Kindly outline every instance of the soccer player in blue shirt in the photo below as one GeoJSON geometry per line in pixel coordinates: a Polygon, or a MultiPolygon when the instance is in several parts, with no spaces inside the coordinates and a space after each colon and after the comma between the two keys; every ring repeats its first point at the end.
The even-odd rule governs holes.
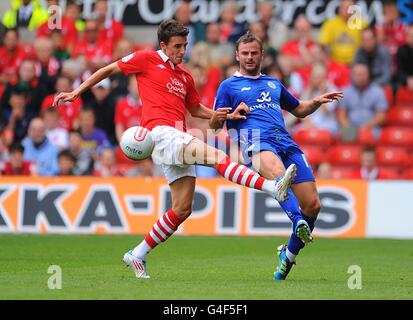
{"type": "MultiPolygon", "coordinates": [[[[261,64],[263,56],[263,46],[260,38],[248,33],[239,38],[236,44],[236,58],[239,63],[239,71],[221,83],[216,96],[215,109],[228,107],[234,110],[245,111],[245,120],[226,121],[227,129],[230,137],[237,141],[245,161],[265,178],[272,179],[284,175],[285,169],[295,165],[296,175],[289,190],[288,200],[278,202],[293,223],[293,231],[288,244],[278,247],[279,263],[274,274],[274,280],[284,280],[290,271],[300,250],[313,239],[311,234],[318,214],[320,210],[320,202],[312,170],[304,154],[293,140],[286,129],[281,109],[287,110],[298,118],[303,118],[317,110],[321,105],[342,98],[342,92],[327,93],[309,100],[298,100],[275,78],[261,74],[261,64]]],[[[210,121],[210,128],[219,129],[223,127],[225,121],[210,121]]]]}

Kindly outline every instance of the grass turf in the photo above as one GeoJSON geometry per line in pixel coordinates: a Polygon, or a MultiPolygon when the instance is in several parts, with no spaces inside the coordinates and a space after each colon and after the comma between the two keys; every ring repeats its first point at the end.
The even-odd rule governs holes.
{"type": "Polygon", "coordinates": [[[196,299],[240,300],[245,299],[263,300],[294,299],[413,299],[413,241],[402,240],[362,239],[334,239],[318,238],[300,253],[287,281],[275,282],[273,276],[276,247],[288,239],[273,237],[191,237],[175,236],[160,246],[148,256],[148,271],[152,279],[136,280],[132,271],[124,266],[122,260],[123,254],[141,240],[143,236],[115,236],[83,235],[71,236],[49,235],[0,235],[0,299],[196,299]],[[62,270],[62,290],[48,290],[49,265],[59,265],[62,270]],[[349,290],[347,283],[352,274],[347,273],[350,265],[359,265],[362,271],[362,290],[349,290]]]}

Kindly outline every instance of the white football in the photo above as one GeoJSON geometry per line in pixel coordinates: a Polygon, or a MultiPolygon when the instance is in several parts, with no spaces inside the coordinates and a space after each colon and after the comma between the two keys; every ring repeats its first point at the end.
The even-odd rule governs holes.
{"type": "Polygon", "coordinates": [[[120,147],[123,152],[129,159],[136,160],[142,160],[148,158],[152,153],[154,146],[154,142],[152,138],[151,133],[148,129],[139,126],[135,126],[127,129],[122,135],[120,143],[120,147]]]}

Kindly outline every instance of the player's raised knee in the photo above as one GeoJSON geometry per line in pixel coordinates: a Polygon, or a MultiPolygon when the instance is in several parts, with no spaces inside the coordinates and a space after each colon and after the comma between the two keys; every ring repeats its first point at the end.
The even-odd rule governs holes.
{"type": "Polygon", "coordinates": [[[304,204],[302,209],[305,214],[312,217],[317,217],[319,213],[321,208],[321,204],[319,198],[317,197],[315,197],[313,198],[305,204],[304,204]]]}
{"type": "Polygon", "coordinates": [[[191,215],[192,211],[192,206],[188,206],[180,205],[180,206],[178,205],[172,209],[177,216],[182,220],[184,220],[188,218],[191,215]]]}

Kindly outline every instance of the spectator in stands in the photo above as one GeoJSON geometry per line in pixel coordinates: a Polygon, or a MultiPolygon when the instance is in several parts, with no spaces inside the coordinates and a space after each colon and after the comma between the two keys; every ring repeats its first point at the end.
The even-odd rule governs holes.
{"type": "MultiPolygon", "coordinates": [[[[116,99],[122,98],[128,94],[128,77],[123,73],[119,73],[110,77],[112,85],[112,92],[116,99]]],[[[128,38],[121,38],[117,43],[114,49],[113,56],[113,61],[116,61],[122,58],[127,56],[135,51],[133,44],[128,38]]]]}
{"type": "Polygon", "coordinates": [[[60,61],[53,56],[53,45],[52,41],[48,38],[43,37],[35,40],[34,47],[36,58],[36,62],[35,66],[36,70],[36,75],[40,82],[46,86],[48,93],[54,92],[55,83],[61,69],[61,65],[60,61]]]}
{"type": "Polygon", "coordinates": [[[214,103],[215,95],[222,78],[221,72],[219,68],[214,64],[211,58],[209,49],[208,45],[204,42],[200,42],[195,45],[191,54],[191,66],[200,66],[201,75],[202,79],[198,77],[198,91],[203,99],[206,106],[212,108],[214,103]]]}
{"type": "Polygon", "coordinates": [[[333,178],[332,171],[332,167],[330,163],[328,162],[323,162],[318,165],[318,166],[316,174],[317,179],[331,179],[333,178]]]}
{"type": "Polygon", "coordinates": [[[364,64],[355,64],[352,69],[352,85],[344,90],[344,96],[339,106],[338,118],[340,124],[344,129],[359,128],[368,128],[375,129],[375,133],[378,134],[380,126],[383,125],[388,107],[387,99],[383,90],[380,86],[370,81],[368,66],[364,64]]]}
{"type": "Polygon", "coordinates": [[[406,43],[399,48],[397,52],[397,69],[398,81],[400,85],[409,87],[413,92],[413,58],[412,60],[413,54],[413,25],[408,26],[408,32],[407,36],[406,43]]]}
{"type": "Polygon", "coordinates": [[[3,39],[4,45],[0,47],[0,83],[4,83],[18,80],[17,79],[17,74],[21,63],[28,55],[27,51],[23,45],[19,40],[19,34],[17,29],[6,29],[3,39]]]}
{"type": "Polygon", "coordinates": [[[115,125],[114,118],[115,120],[115,115],[116,101],[114,96],[111,91],[111,83],[109,79],[105,78],[91,89],[93,95],[91,101],[85,101],[85,105],[93,109],[95,114],[96,120],[96,126],[104,130],[111,144],[116,144],[115,125]]]}
{"type": "Polygon", "coordinates": [[[82,149],[86,150],[89,154],[89,155],[93,156],[98,148],[101,149],[101,148],[110,146],[110,144],[106,134],[102,129],[94,127],[96,120],[94,110],[90,108],[84,108],[80,114],[80,131],[82,138],[82,149]]]}
{"type": "Polygon", "coordinates": [[[359,63],[365,64],[368,66],[370,75],[372,81],[382,86],[386,86],[390,85],[391,80],[392,76],[392,62],[390,53],[388,49],[383,45],[378,42],[376,34],[373,28],[367,28],[362,31],[362,41],[360,47],[357,51],[355,56],[354,63],[358,64],[359,63]]]}
{"type": "Polygon", "coordinates": [[[220,28],[220,36],[221,42],[229,42],[235,44],[238,39],[246,32],[246,28],[245,23],[238,22],[237,23],[235,19],[239,11],[239,7],[236,1],[231,0],[223,2],[222,9],[219,20],[220,28]]]}
{"type": "Polygon", "coordinates": [[[211,60],[215,62],[218,67],[224,68],[228,67],[232,65],[235,54],[235,47],[233,43],[227,42],[221,42],[220,33],[220,26],[218,22],[212,22],[207,25],[206,34],[206,42],[208,45],[210,52],[211,60]]]}
{"type": "MultiPolygon", "coordinates": [[[[67,130],[76,129],[79,127],[79,115],[82,108],[82,100],[79,96],[79,98],[72,102],[60,102],[56,109],[59,115],[59,120],[58,127],[60,127],[67,130]]],[[[57,92],[70,92],[72,89],[72,81],[68,76],[60,75],[57,79],[55,88],[57,92]]],[[[41,108],[42,112],[52,107],[53,102],[54,98],[54,93],[46,97],[43,101],[41,108]]]]}
{"type": "Polygon", "coordinates": [[[303,78],[304,82],[307,83],[312,67],[312,65],[321,64],[325,66],[327,70],[327,76],[329,80],[333,85],[341,90],[351,84],[351,76],[349,67],[343,64],[338,62],[331,59],[330,55],[329,48],[321,44],[315,43],[310,49],[312,64],[308,67],[306,71],[299,73],[303,78]]]}
{"type": "Polygon", "coordinates": [[[78,32],[76,28],[75,21],[73,18],[67,15],[67,10],[62,14],[55,11],[57,10],[52,8],[55,6],[54,8],[59,8],[60,1],[56,0],[51,1],[49,0],[48,3],[48,7],[51,8],[50,12],[52,15],[48,21],[44,22],[38,29],[36,34],[36,38],[40,38],[45,37],[51,38],[52,32],[58,30],[64,40],[62,44],[62,49],[71,52],[73,49],[73,47],[78,40],[78,32]]]}
{"type": "Polygon", "coordinates": [[[119,100],[116,105],[115,112],[115,118],[114,116],[116,135],[117,141],[120,141],[123,133],[127,129],[131,127],[139,125],[142,111],[142,106],[137,87],[136,82],[136,77],[132,74],[129,78],[129,83],[128,87],[129,93],[127,96],[119,100]]]}
{"type": "Polygon", "coordinates": [[[66,6],[66,10],[65,15],[75,21],[75,26],[77,31],[80,32],[84,31],[85,27],[85,23],[81,16],[81,7],[77,0],[68,0],[66,6]]]}
{"type": "Polygon", "coordinates": [[[59,114],[56,108],[48,108],[42,113],[42,117],[44,121],[46,130],[46,135],[49,141],[54,145],[60,150],[65,150],[68,146],[68,134],[67,130],[59,126],[59,114]]]}
{"type": "Polygon", "coordinates": [[[115,159],[115,154],[112,148],[105,148],[100,151],[97,162],[95,162],[95,167],[93,172],[93,176],[103,177],[122,176],[125,174],[119,170],[116,166],[115,159]]]}
{"type": "Polygon", "coordinates": [[[367,24],[363,19],[359,19],[356,14],[353,17],[354,11],[351,7],[355,5],[354,0],[341,0],[338,10],[338,14],[333,18],[326,20],[322,25],[320,29],[320,39],[321,44],[326,45],[331,51],[331,55],[332,59],[341,63],[348,65],[352,64],[356,50],[359,48],[361,40],[361,30],[365,28],[367,24]]]}
{"type": "Polygon", "coordinates": [[[26,102],[26,95],[24,91],[14,88],[10,95],[9,104],[10,108],[6,108],[6,109],[2,111],[1,120],[1,127],[3,127],[3,134],[4,140],[8,146],[10,144],[14,141],[21,141],[26,135],[30,122],[34,117],[34,113],[27,109],[26,102]]]}
{"type": "Polygon", "coordinates": [[[294,70],[293,62],[293,58],[289,55],[279,55],[277,58],[277,62],[284,77],[284,81],[285,85],[290,92],[295,96],[300,97],[304,89],[304,82],[302,77],[299,73],[294,70]]]}
{"type": "Polygon", "coordinates": [[[175,13],[175,19],[181,23],[189,29],[189,33],[187,39],[188,44],[185,52],[184,57],[185,61],[188,61],[191,55],[192,48],[197,42],[205,40],[205,25],[199,21],[195,23],[191,22],[191,18],[192,14],[189,2],[183,1],[177,6],[175,13]]]}
{"type": "Polygon", "coordinates": [[[69,147],[68,149],[71,153],[76,159],[76,163],[73,171],[75,176],[91,175],[93,170],[94,164],[94,160],[93,160],[91,152],[87,149],[82,148],[83,143],[82,134],[78,131],[73,130],[69,132],[69,147]]]}
{"type": "Polygon", "coordinates": [[[49,16],[48,11],[41,7],[40,0],[22,0],[20,1],[12,1],[12,9],[6,11],[2,18],[2,22],[6,28],[17,28],[19,27],[26,28],[29,30],[35,30],[48,19],[49,16]]]}
{"type": "Polygon", "coordinates": [[[94,9],[94,13],[96,14],[98,30],[99,31],[98,38],[98,43],[108,43],[109,47],[114,47],[118,40],[122,38],[124,34],[124,30],[123,23],[112,18],[108,13],[108,0],[96,0],[94,9]]]}
{"type": "Polygon", "coordinates": [[[76,85],[78,85],[83,81],[82,79],[82,75],[86,73],[87,74],[89,74],[89,71],[87,71],[87,62],[84,56],[82,56],[75,59],[76,58],[71,58],[63,62],[62,65],[61,75],[68,77],[71,81],[72,85],[71,84],[72,88],[76,87],[76,85]]]}
{"type": "Polygon", "coordinates": [[[36,116],[40,111],[40,107],[43,100],[47,93],[46,89],[36,76],[35,69],[35,63],[31,60],[23,60],[19,67],[18,80],[8,83],[7,83],[1,99],[0,105],[0,109],[12,108],[8,103],[10,98],[11,92],[16,89],[24,91],[26,95],[26,103],[27,101],[26,110],[28,112],[33,112],[36,116]]]}
{"type": "Polygon", "coordinates": [[[405,44],[407,36],[407,25],[401,22],[399,18],[399,12],[397,6],[396,0],[383,0],[383,22],[376,25],[376,30],[378,42],[382,44],[388,48],[390,52],[394,66],[396,65],[396,56],[397,50],[401,45],[405,44]]]}
{"type": "Polygon", "coordinates": [[[282,20],[276,12],[274,12],[274,4],[269,1],[262,1],[257,3],[257,14],[259,18],[264,24],[268,35],[269,45],[276,50],[279,51],[282,45],[288,40],[289,36],[289,28],[282,20]]]}
{"type": "Polygon", "coordinates": [[[376,161],[376,152],[374,147],[365,147],[362,151],[360,157],[361,166],[359,170],[355,170],[353,178],[358,179],[374,180],[377,179],[386,179],[387,175],[383,171],[378,168],[376,161]]]}
{"type": "Polygon", "coordinates": [[[103,40],[99,40],[99,25],[97,19],[88,19],[85,24],[85,29],[81,41],[75,45],[72,54],[72,58],[76,58],[80,56],[85,56],[87,63],[87,68],[90,72],[94,72],[100,68],[108,64],[112,61],[112,47],[111,43],[103,40]]]}
{"type": "Polygon", "coordinates": [[[75,174],[76,158],[69,150],[63,150],[59,152],[58,157],[58,162],[59,170],[58,175],[61,176],[74,176],[75,174]]]}
{"type": "Polygon", "coordinates": [[[310,51],[311,47],[315,44],[313,37],[313,33],[312,26],[309,21],[304,15],[299,15],[294,22],[294,26],[295,38],[285,42],[281,49],[281,54],[291,56],[294,70],[298,71],[302,69],[311,64],[311,58],[310,51]]]}
{"type": "Polygon", "coordinates": [[[135,177],[138,176],[159,177],[164,177],[161,166],[153,163],[151,158],[146,159],[138,161],[135,162],[135,166],[129,170],[128,169],[125,173],[126,176],[131,176],[135,177]]]}
{"type": "Polygon", "coordinates": [[[254,35],[261,39],[263,46],[264,54],[262,64],[263,73],[266,73],[266,69],[275,62],[278,54],[278,51],[270,46],[268,35],[265,25],[263,21],[258,20],[258,21],[251,22],[249,25],[249,31],[254,35]]]}
{"type": "Polygon", "coordinates": [[[65,40],[62,33],[60,29],[53,29],[50,33],[50,38],[52,42],[53,54],[52,54],[54,58],[55,58],[61,63],[65,60],[69,59],[70,57],[70,53],[69,49],[65,49],[65,40]]]}
{"type": "Polygon", "coordinates": [[[24,159],[27,161],[33,161],[36,165],[40,176],[55,176],[58,172],[58,164],[57,160],[58,152],[58,148],[51,143],[46,136],[46,131],[45,127],[44,122],[41,118],[34,118],[29,125],[28,136],[24,139],[22,143],[24,147],[24,159]]]}
{"type": "MultiPolygon", "coordinates": [[[[310,115],[303,119],[298,128],[312,129],[313,128],[325,129],[329,131],[333,134],[337,134],[338,126],[336,115],[337,100],[332,102],[323,104],[318,111],[310,115]]],[[[323,65],[317,64],[312,67],[309,83],[307,87],[302,94],[301,99],[310,99],[315,96],[321,95],[325,93],[337,91],[337,89],[328,81],[326,68],[323,65]]]]}
{"type": "Polygon", "coordinates": [[[1,171],[1,175],[12,176],[36,176],[37,172],[35,164],[31,161],[24,161],[24,147],[19,143],[14,142],[10,145],[9,149],[9,153],[10,159],[4,165],[1,171]]]}

